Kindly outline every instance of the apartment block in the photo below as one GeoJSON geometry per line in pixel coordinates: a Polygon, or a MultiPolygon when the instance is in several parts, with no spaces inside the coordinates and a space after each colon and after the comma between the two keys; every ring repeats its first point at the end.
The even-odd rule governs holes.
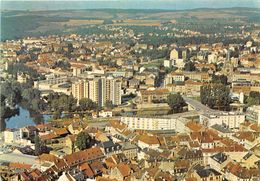
{"type": "Polygon", "coordinates": [[[212,126],[216,124],[220,125],[224,125],[231,129],[235,128],[239,128],[240,124],[245,122],[245,116],[244,114],[229,112],[231,113],[225,112],[219,112],[221,113],[209,114],[201,114],[200,117],[200,123],[206,126],[212,126]]]}
{"type": "Polygon", "coordinates": [[[103,106],[105,105],[106,101],[111,101],[115,105],[120,105],[121,103],[121,81],[112,77],[96,77],[92,79],[80,80],[72,84],[72,95],[79,100],[83,98],[88,98],[92,100],[94,102],[98,103],[98,105],[103,106]]]}
{"type": "Polygon", "coordinates": [[[132,129],[151,130],[175,130],[179,132],[184,132],[185,130],[185,125],[186,121],[185,119],[177,118],[161,118],[143,117],[121,117],[121,122],[127,125],[128,125],[128,127],[132,129]]]}

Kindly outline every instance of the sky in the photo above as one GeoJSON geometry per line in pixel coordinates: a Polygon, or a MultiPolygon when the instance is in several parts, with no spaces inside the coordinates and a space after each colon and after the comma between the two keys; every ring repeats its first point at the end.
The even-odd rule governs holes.
{"type": "Polygon", "coordinates": [[[80,1],[76,0],[44,0],[46,1],[38,0],[33,1],[29,0],[18,0],[14,1],[10,0],[1,0],[1,9],[18,10],[50,10],[73,9],[98,9],[102,8],[123,9],[156,9],[179,10],[187,9],[206,8],[222,8],[241,7],[245,7],[260,8],[260,0],[93,0],[84,0],[80,1]]]}

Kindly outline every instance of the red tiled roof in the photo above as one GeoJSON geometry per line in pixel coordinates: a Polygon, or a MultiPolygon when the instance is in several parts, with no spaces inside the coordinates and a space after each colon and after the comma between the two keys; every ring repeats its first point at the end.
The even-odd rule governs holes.
{"type": "Polygon", "coordinates": [[[200,124],[193,121],[189,121],[186,125],[186,127],[187,127],[191,130],[195,132],[197,132],[201,130],[202,130],[203,126],[200,124]]]}
{"type": "Polygon", "coordinates": [[[94,177],[94,173],[90,167],[87,163],[84,163],[80,165],[79,169],[84,172],[85,175],[89,177],[94,177]]]}
{"type": "Polygon", "coordinates": [[[131,171],[128,165],[124,163],[119,163],[117,167],[120,172],[124,178],[125,177],[126,177],[130,175],[131,171]]]}
{"type": "Polygon", "coordinates": [[[32,165],[19,163],[13,163],[15,162],[11,163],[10,162],[9,166],[12,170],[12,168],[15,169],[24,169],[28,170],[31,169],[32,165]]]}
{"type": "Polygon", "coordinates": [[[40,136],[41,140],[45,141],[43,140],[49,140],[59,137],[57,135],[53,133],[48,133],[50,134],[42,135],[40,136]]]}
{"type": "Polygon", "coordinates": [[[50,154],[44,154],[46,153],[42,154],[37,158],[41,161],[46,161],[53,162],[57,159],[59,159],[55,156],[50,154]]]}
{"type": "Polygon", "coordinates": [[[139,140],[145,143],[150,145],[155,144],[159,144],[159,142],[158,138],[154,136],[144,135],[140,135],[139,138],[139,140]]]}
{"type": "Polygon", "coordinates": [[[99,159],[99,158],[104,156],[104,155],[100,148],[96,147],[92,148],[90,148],[85,150],[76,152],[69,155],[64,156],[64,159],[66,163],[70,166],[72,166],[80,163],[89,161],[99,159]]]}

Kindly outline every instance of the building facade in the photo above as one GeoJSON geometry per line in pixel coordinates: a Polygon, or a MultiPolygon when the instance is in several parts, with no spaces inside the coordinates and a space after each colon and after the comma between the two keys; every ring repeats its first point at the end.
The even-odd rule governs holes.
{"type": "Polygon", "coordinates": [[[151,130],[175,130],[179,132],[184,132],[185,130],[185,120],[182,118],[158,118],[140,117],[121,117],[121,122],[125,124],[131,129],[151,130]]]}
{"type": "Polygon", "coordinates": [[[72,84],[72,94],[78,101],[83,98],[88,98],[92,100],[94,102],[98,103],[98,105],[103,106],[105,105],[106,101],[112,101],[113,105],[120,105],[121,103],[121,81],[112,77],[96,77],[92,79],[80,80],[72,84]]]}
{"type": "Polygon", "coordinates": [[[246,117],[248,120],[253,121],[257,124],[260,125],[260,106],[255,106],[255,105],[253,106],[248,108],[246,113],[246,117]]]}
{"type": "Polygon", "coordinates": [[[210,114],[201,114],[200,117],[200,123],[206,126],[212,126],[216,124],[220,125],[224,125],[231,129],[235,128],[239,128],[240,124],[245,122],[245,116],[244,114],[234,113],[228,113],[224,112],[226,113],[219,113],[208,115],[210,114]]]}

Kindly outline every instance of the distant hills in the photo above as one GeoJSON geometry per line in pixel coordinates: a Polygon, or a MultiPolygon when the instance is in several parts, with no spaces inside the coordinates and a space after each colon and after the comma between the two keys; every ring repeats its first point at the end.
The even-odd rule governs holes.
{"type": "Polygon", "coordinates": [[[85,28],[91,25],[95,25],[112,24],[116,26],[160,26],[163,22],[180,23],[198,23],[202,24],[207,23],[216,23],[225,21],[225,23],[242,23],[246,24],[250,22],[253,23],[260,23],[260,8],[224,8],[220,9],[198,8],[199,9],[187,10],[151,10],[147,9],[143,10],[139,9],[93,9],[71,10],[41,10],[37,11],[11,10],[1,10],[1,40],[11,39],[15,39],[27,36],[33,36],[68,33],[78,33],[78,28],[85,28]]]}

